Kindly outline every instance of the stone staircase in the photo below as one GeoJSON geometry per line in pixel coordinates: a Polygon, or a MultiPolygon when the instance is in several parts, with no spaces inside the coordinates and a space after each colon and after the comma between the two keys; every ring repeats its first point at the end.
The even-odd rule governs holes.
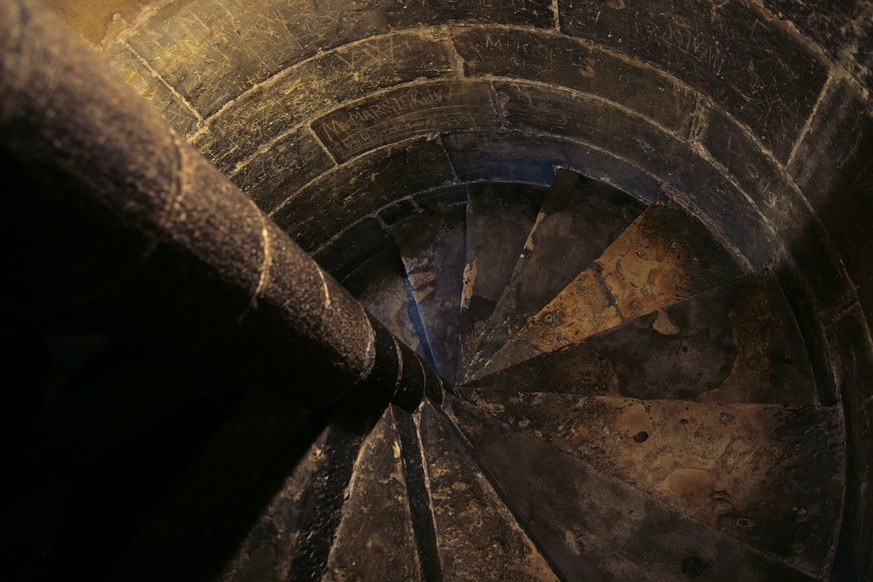
{"type": "Polygon", "coordinates": [[[605,184],[560,169],[548,192],[522,184],[482,184],[469,188],[469,200],[421,213],[393,227],[396,247],[362,265],[347,281],[373,314],[457,385],[442,403],[427,401],[413,415],[392,406],[363,433],[329,427],[266,511],[224,573],[222,579],[427,580],[763,580],[820,579],[828,569],[841,510],[844,441],[839,411],[819,404],[811,365],[793,313],[771,272],[745,273],[700,221],[669,197],[647,204],[605,184]],[[314,503],[334,520],[305,511],[314,503]]]}

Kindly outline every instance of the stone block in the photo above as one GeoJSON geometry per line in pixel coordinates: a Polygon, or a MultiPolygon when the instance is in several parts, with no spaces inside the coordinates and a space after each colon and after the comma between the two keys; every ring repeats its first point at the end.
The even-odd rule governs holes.
{"type": "Polygon", "coordinates": [[[389,151],[379,151],[339,166],[295,193],[272,213],[272,218],[306,250],[312,252],[361,218],[373,214],[397,200],[418,192],[455,181],[454,174],[442,145],[436,140],[421,139],[399,145],[389,151]]]}
{"type": "Polygon", "coordinates": [[[658,180],[672,196],[698,213],[741,253],[754,267],[763,267],[772,256],[772,236],[759,212],[746,201],[741,192],[690,146],[658,128],[603,102],[586,98],[581,94],[526,84],[496,83],[495,89],[510,128],[525,132],[546,134],[567,139],[583,140],[635,167],[641,168],[658,180]]]}
{"type": "Polygon", "coordinates": [[[402,221],[416,213],[419,212],[419,208],[413,203],[412,198],[406,198],[397,201],[379,211],[378,214],[379,218],[389,226],[402,221]]]}
{"type": "Polygon", "coordinates": [[[517,131],[492,134],[473,132],[447,134],[442,138],[461,181],[519,181],[547,186],[554,180],[556,167],[565,167],[589,177],[608,182],[643,200],[654,201],[660,193],[659,181],[638,168],[608,153],[563,137],[517,131]]]}
{"type": "Polygon", "coordinates": [[[167,124],[181,135],[186,136],[192,133],[196,129],[199,122],[194,112],[183,103],[144,65],[134,55],[127,47],[120,43],[112,46],[103,55],[113,69],[164,118],[167,124]]]}
{"type": "Polygon", "coordinates": [[[767,155],[743,130],[739,125],[720,112],[710,110],[708,122],[701,138],[703,145],[716,161],[722,165],[754,203],[756,207],[769,222],[776,234],[782,237],[784,245],[811,286],[820,307],[840,307],[846,304],[848,291],[847,284],[832,242],[821,226],[816,215],[783,168],[767,155]]]}
{"type": "Polygon", "coordinates": [[[870,67],[873,61],[873,33],[871,35],[869,2],[854,0],[847,0],[824,3],[808,3],[801,0],[764,0],[764,6],[779,17],[789,20],[807,37],[821,46],[834,61],[839,61],[869,86],[871,79],[870,67]]]}
{"type": "Polygon", "coordinates": [[[313,129],[339,161],[344,161],[375,148],[415,137],[480,127],[488,128],[497,125],[497,115],[491,103],[489,83],[456,80],[417,84],[375,94],[361,102],[338,109],[312,122],[313,129]]]}
{"type": "Polygon", "coordinates": [[[349,274],[365,260],[381,251],[393,242],[390,235],[375,218],[367,217],[351,226],[312,255],[319,265],[337,279],[341,280],[349,274]]]}
{"type": "Polygon", "coordinates": [[[455,45],[464,62],[466,75],[475,76],[492,76],[516,78],[567,87],[612,101],[652,119],[677,133],[686,134],[691,126],[691,113],[695,107],[695,93],[652,67],[623,60],[569,37],[539,31],[484,27],[459,29],[453,33],[455,45]]]}
{"type": "Polygon", "coordinates": [[[846,487],[843,512],[844,518],[834,560],[833,579],[862,579],[870,571],[873,555],[868,551],[873,543],[873,529],[863,526],[873,519],[873,464],[871,440],[873,433],[873,362],[870,358],[871,346],[863,315],[859,308],[849,312],[829,328],[833,352],[837,357],[843,408],[845,415],[847,448],[846,487]]]}
{"type": "Polygon", "coordinates": [[[472,2],[468,0],[382,0],[387,20],[395,27],[402,28],[424,24],[437,25],[454,22],[479,22],[543,28],[554,28],[555,18],[552,0],[479,0],[472,2]]]}
{"type": "Polygon", "coordinates": [[[823,100],[804,140],[799,143],[789,171],[814,208],[825,230],[829,233],[851,279],[859,289],[859,294],[865,313],[873,313],[873,269],[868,258],[873,252],[873,227],[867,217],[873,213],[873,168],[870,163],[873,150],[873,116],[852,86],[845,82],[839,82],[834,84],[823,100]]]}
{"type": "Polygon", "coordinates": [[[269,143],[311,117],[379,90],[415,80],[446,77],[454,74],[454,60],[448,40],[433,39],[416,31],[376,37],[331,50],[283,70],[270,80],[247,91],[209,120],[208,129],[195,138],[195,145],[222,169],[229,169],[252,154],[261,146],[269,143]]]}
{"type": "Polygon", "coordinates": [[[462,0],[440,1],[372,0],[365,2],[349,2],[345,0],[326,0],[316,3],[305,0],[230,0],[220,3],[205,1],[176,0],[163,7],[128,40],[133,47],[206,118],[230,100],[281,70],[325,51],[372,36],[426,24],[469,21],[552,28],[554,24],[553,0],[487,0],[472,2],[462,0]],[[193,62],[200,64],[195,71],[189,66],[193,62]]]}
{"type": "Polygon", "coordinates": [[[232,181],[254,200],[263,211],[269,212],[306,184],[336,165],[307,127],[301,126],[279,139],[270,149],[255,156],[231,175],[232,181]]]}
{"type": "Polygon", "coordinates": [[[651,3],[612,2],[607,5],[591,0],[559,0],[561,27],[565,33],[592,41],[647,62],[672,74],[708,96],[753,130],[779,160],[786,160],[810,113],[827,78],[827,68],[803,40],[767,12],[747,3],[731,2],[715,5],[694,0],[679,0],[666,5],[651,3]]]}
{"type": "Polygon", "coordinates": [[[456,205],[466,205],[468,198],[467,186],[463,185],[451,186],[420,193],[414,196],[415,203],[423,210],[443,210],[456,205]]]}

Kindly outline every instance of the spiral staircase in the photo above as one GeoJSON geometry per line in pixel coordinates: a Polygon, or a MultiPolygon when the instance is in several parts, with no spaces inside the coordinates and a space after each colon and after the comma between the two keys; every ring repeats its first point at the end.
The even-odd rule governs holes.
{"type": "MultiPolygon", "coordinates": [[[[830,68],[818,99],[786,90],[768,106],[811,111],[805,123],[784,116],[777,131],[754,116],[750,99],[737,107],[728,65],[669,26],[625,12],[625,2],[493,2],[433,4],[428,2],[299,3],[159,2],[113,4],[121,15],[105,19],[99,5],[76,13],[75,2],[50,2],[103,52],[103,57],[180,133],[228,176],[446,383],[415,408],[394,403],[374,413],[343,404],[315,408],[289,394],[240,384],[147,342],[116,336],[67,314],[49,313],[2,289],[5,367],[20,383],[2,417],[12,475],[3,486],[0,569],[8,579],[229,580],[863,580],[869,573],[868,466],[865,462],[867,347],[864,261],[849,258],[839,227],[824,233],[819,222],[846,215],[809,194],[825,179],[801,164],[818,157],[816,130],[838,154],[841,135],[857,135],[838,173],[863,190],[869,173],[850,165],[866,155],[870,134],[843,97],[870,80],[857,51],[834,66],[830,27],[785,3],[729,3],[684,15],[715,34],[743,29],[747,11],[763,18],[748,29],[788,35],[830,68]],[[637,27],[627,39],[659,35],[694,56],[694,67],[718,70],[718,85],[646,47],[633,50],[595,27],[625,22],[637,27]],[[283,48],[286,26],[301,45],[283,48]]],[[[813,86],[819,67],[800,58],[790,77],[813,86]]],[[[873,8],[859,1],[851,21],[861,42],[873,8]]]]}
{"type": "MultiPolygon", "coordinates": [[[[114,443],[30,502],[66,505],[56,526],[65,547],[52,547],[45,577],[93,567],[95,539],[102,555],[117,548],[118,579],[219,577],[228,580],[538,580],[682,579],[817,580],[828,567],[841,513],[845,443],[839,411],[818,403],[815,377],[794,314],[771,272],[746,272],[700,221],[669,197],[646,203],[607,185],[560,168],[551,189],[512,183],[473,184],[465,201],[453,200],[394,225],[394,244],[359,266],[344,282],[372,313],[454,385],[443,401],[428,399],[413,414],[393,405],[376,417],[348,410],[322,410],[301,423],[300,408],[268,394],[203,389],[201,378],[162,358],[105,338],[55,333],[53,371],[69,376],[57,398],[65,415],[43,419],[41,429],[88,443],[83,423],[100,423],[102,414],[118,415],[114,443]],[[185,515],[187,508],[230,511],[212,532],[198,530],[216,516],[185,515]],[[121,387],[140,392],[134,402],[102,402],[121,387]],[[131,522],[117,504],[140,506],[141,522],[131,522]],[[68,528],[84,530],[79,542],[68,528]]],[[[49,453],[70,445],[48,441],[49,453]]],[[[106,426],[92,430],[106,440],[106,426]]]]}
{"type": "Polygon", "coordinates": [[[667,197],[647,205],[618,190],[561,169],[548,192],[522,184],[487,184],[471,187],[469,201],[436,209],[394,226],[396,247],[360,267],[348,282],[374,314],[436,366],[444,378],[461,379],[442,404],[428,400],[414,415],[392,407],[365,433],[323,435],[264,514],[225,573],[225,579],[320,578],[332,580],[444,579],[449,580],[816,579],[826,566],[839,517],[842,482],[842,427],[834,409],[818,405],[812,370],[794,316],[771,273],[745,273],[699,221],[667,197]],[[336,519],[312,543],[312,523],[287,521],[321,496],[333,478],[341,481],[345,494],[335,493],[336,519]],[[319,463],[331,467],[329,476],[319,472],[319,463]]]}

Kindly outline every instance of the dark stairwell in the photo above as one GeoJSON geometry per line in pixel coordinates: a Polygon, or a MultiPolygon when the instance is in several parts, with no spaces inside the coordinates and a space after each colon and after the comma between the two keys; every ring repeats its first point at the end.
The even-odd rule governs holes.
{"type": "MultiPolygon", "coordinates": [[[[400,358],[409,374],[417,355],[452,387],[445,397],[378,399],[322,405],[346,386],[348,370],[333,371],[305,341],[292,350],[252,323],[217,357],[207,360],[190,347],[221,331],[208,286],[184,269],[160,269],[145,279],[142,306],[91,303],[58,309],[49,265],[28,262],[48,247],[94,248],[94,277],[125,255],[120,248],[62,237],[77,230],[75,210],[45,208],[45,223],[74,226],[50,231],[5,211],[4,356],[9,381],[4,411],[3,578],[12,579],[626,580],[871,580],[873,409],[869,223],[872,218],[871,2],[651,2],[536,0],[330,2],[198,0],[89,3],[58,0],[49,2],[168,123],[232,181],[411,350],[400,358]],[[149,322],[151,291],[180,297],[178,337],[130,333],[129,317],[149,322]],[[17,273],[43,273],[20,282],[17,273]]],[[[197,207],[214,210],[221,236],[240,241],[253,211],[212,209],[208,194],[197,207]]],[[[163,130],[150,128],[118,145],[97,126],[93,143],[155,157],[147,137],[163,130]]],[[[28,53],[5,37],[4,70],[28,71],[28,53]]],[[[85,114],[47,92],[45,122],[85,114]]],[[[329,347],[343,340],[343,325],[313,340],[329,347]]],[[[22,168],[3,161],[6,182],[20,185],[22,168]]],[[[305,298],[305,270],[285,288],[305,298]]],[[[4,105],[0,118],[8,137],[15,109],[4,105]]],[[[335,322],[356,311],[339,300],[335,322]]],[[[84,86],[103,75],[77,69],[84,86]]],[[[20,155],[4,141],[4,161],[20,155]]]]}

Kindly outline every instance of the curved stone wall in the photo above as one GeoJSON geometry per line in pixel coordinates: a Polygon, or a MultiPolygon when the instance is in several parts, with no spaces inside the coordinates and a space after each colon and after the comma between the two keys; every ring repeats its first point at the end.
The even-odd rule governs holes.
{"type": "Polygon", "coordinates": [[[870,100],[873,6],[869,1],[812,4],[795,0],[704,2],[693,0],[636,3],[620,0],[358,0],[180,0],[150,2],[136,19],[112,22],[101,48],[105,56],[170,123],[227,174],[304,247],[339,277],[390,242],[389,226],[427,207],[463,202],[470,182],[509,181],[548,185],[556,167],[567,167],[613,184],[647,201],[667,192],[699,215],[754,269],[775,264],[808,340],[825,404],[843,403],[851,453],[842,542],[837,551],[834,578],[869,576],[873,515],[873,384],[868,316],[873,315],[873,238],[867,235],[873,220],[873,105],[870,100]]]}

